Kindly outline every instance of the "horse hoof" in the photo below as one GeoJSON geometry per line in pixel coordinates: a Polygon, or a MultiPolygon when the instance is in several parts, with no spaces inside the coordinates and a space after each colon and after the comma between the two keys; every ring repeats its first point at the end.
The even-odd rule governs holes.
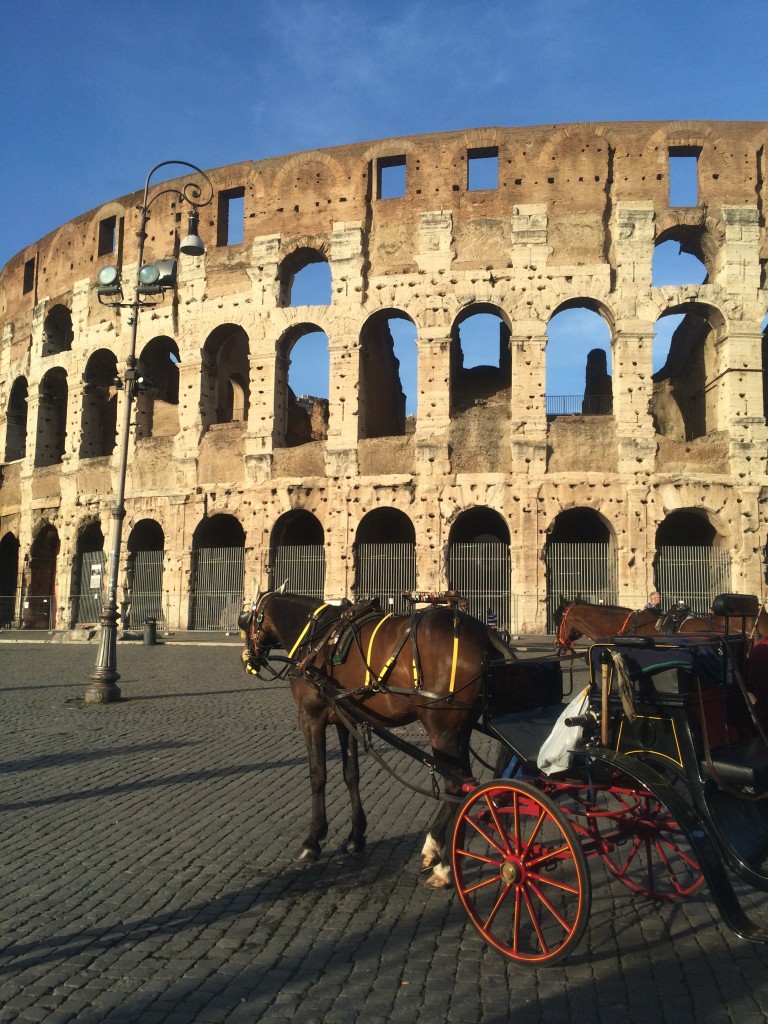
{"type": "Polygon", "coordinates": [[[317,861],[319,856],[319,851],[317,851],[307,847],[303,847],[293,858],[294,862],[301,863],[313,863],[317,861]]]}
{"type": "Polygon", "coordinates": [[[421,861],[421,871],[423,872],[430,871],[436,864],[440,862],[440,856],[437,852],[433,854],[423,855],[421,861]]]}
{"type": "Polygon", "coordinates": [[[431,889],[441,891],[450,889],[452,886],[450,879],[446,878],[434,872],[425,880],[425,886],[431,889]]]}
{"type": "Polygon", "coordinates": [[[354,855],[363,854],[365,847],[365,840],[361,841],[348,840],[340,846],[339,853],[343,854],[354,855]]]}

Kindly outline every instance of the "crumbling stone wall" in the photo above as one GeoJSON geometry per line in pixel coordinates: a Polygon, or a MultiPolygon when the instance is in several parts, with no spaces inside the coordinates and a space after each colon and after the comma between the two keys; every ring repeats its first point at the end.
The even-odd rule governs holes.
{"type": "MultiPolygon", "coordinates": [[[[546,580],[542,551],[562,510],[589,508],[606,524],[618,550],[619,590],[628,600],[651,590],[656,530],[673,511],[689,509],[707,518],[733,557],[733,588],[760,593],[768,525],[763,347],[768,297],[768,124],[694,121],[490,128],[369,142],[230,166],[209,172],[218,196],[202,213],[200,229],[209,249],[201,259],[179,258],[177,295],[139,319],[138,352],[156,338],[171,339],[179,351],[178,403],[160,399],[138,443],[131,431],[124,534],[149,517],[163,527],[173,625],[185,625],[193,534],[205,516],[233,515],[246,535],[246,587],[263,580],[272,529],[282,515],[298,508],[314,514],[324,530],[327,596],[349,595],[354,573],[350,552],[363,517],[376,508],[396,507],[415,525],[419,589],[446,586],[446,542],[456,517],[476,507],[494,509],[508,532],[519,628],[542,628],[546,580]],[[545,391],[548,323],[557,312],[581,304],[601,314],[611,331],[611,415],[600,419],[547,417],[545,391]],[[388,421],[382,406],[399,400],[391,351],[381,345],[368,354],[368,374],[361,372],[361,352],[373,322],[392,311],[414,322],[418,333],[418,411],[414,422],[395,434],[404,410],[388,421]],[[309,324],[329,338],[330,386],[327,405],[300,416],[287,391],[287,352],[309,324]],[[500,367],[463,372],[456,349],[457,326],[470,312],[495,312],[503,326],[500,367]],[[652,287],[653,248],[669,238],[700,258],[708,272],[702,285],[652,287]],[[297,308],[289,303],[293,278],[305,261],[327,260],[333,277],[330,305],[297,308]],[[691,207],[669,205],[670,160],[676,153],[697,154],[699,196],[691,207]],[[663,373],[652,374],[653,324],[671,310],[687,315],[663,373]],[[498,155],[498,187],[469,190],[468,165],[475,151],[498,155]],[[228,245],[229,197],[245,197],[244,241],[228,245]],[[379,199],[380,175],[405,161],[403,194],[379,199]],[[236,364],[245,421],[229,423],[226,387],[236,364]],[[234,336],[238,347],[232,356],[221,355],[234,336]]],[[[28,553],[40,521],[58,533],[57,591],[67,592],[78,531],[88,516],[108,530],[119,452],[96,456],[82,444],[91,392],[86,370],[96,353],[113,353],[122,370],[131,338],[126,316],[100,305],[93,286],[98,265],[120,263],[125,281],[133,280],[139,192],[85,213],[21,250],[0,273],[0,458],[5,458],[10,394],[20,377],[28,382],[27,446],[23,457],[6,459],[0,484],[0,535],[12,533],[28,553]],[[57,466],[34,465],[42,377],[54,367],[67,384],[64,454],[57,466]]],[[[154,205],[144,258],[153,260],[177,254],[183,206],[170,196],[154,205]]]]}

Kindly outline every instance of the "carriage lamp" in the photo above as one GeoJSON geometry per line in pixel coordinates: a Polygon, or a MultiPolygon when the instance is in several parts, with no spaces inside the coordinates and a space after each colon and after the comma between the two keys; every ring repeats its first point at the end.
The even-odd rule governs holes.
{"type": "Polygon", "coordinates": [[[190,206],[188,232],[179,245],[179,252],[194,257],[203,255],[206,248],[198,235],[199,209],[212,203],[214,193],[211,181],[199,167],[185,161],[171,160],[161,162],[151,169],[145,181],[137,239],[136,276],[131,297],[125,299],[118,267],[103,267],[98,274],[96,289],[100,304],[129,310],[130,344],[124,372],[115,381],[116,390],[123,387],[118,380],[125,382],[122,429],[117,438],[120,456],[109,550],[107,556],[107,583],[100,618],[101,629],[95,667],[90,676],[91,684],[85,694],[85,703],[109,703],[121,700],[121,691],[116,684],[120,676],[117,670],[117,595],[123,520],[126,514],[124,505],[131,421],[132,400],[151,384],[137,372],[136,351],[139,313],[162,302],[165,292],[176,287],[177,259],[160,259],[148,264],[144,262],[144,249],[151,206],[162,196],[171,195],[190,206]],[[189,169],[195,175],[181,185],[170,184],[163,187],[149,198],[150,183],[156,171],[170,165],[189,169]]]}

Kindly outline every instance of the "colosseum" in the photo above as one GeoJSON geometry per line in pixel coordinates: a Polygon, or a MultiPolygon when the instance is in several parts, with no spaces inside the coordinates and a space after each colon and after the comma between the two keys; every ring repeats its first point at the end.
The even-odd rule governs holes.
{"type": "Polygon", "coordinates": [[[138,279],[137,233],[143,192],[117,198],[57,228],[16,255],[0,275],[0,623],[4,626],[65,630],[98,622],[115,500],[124,456],[125,516],[119,553],[119,608],[125,628],[155,617],[164,629],[231,630],[238,611],[261,588],[277,585],[327,598],[376,596],[398,610],[404,591],[460,590],[478,615],[493,607],[502,626],[520,633],[547,630],[560,594],[638,607],[651,590],[704,607],[718,590],[763,594],[768,532],[768,234],[768,123],[685,121],[488,128],[364,142],[208,170],[215,194],[199,215],[205,255],[179,253],[187,204],[177,193],[190,175],[154,186],[143,261],[174,270],[134,321],[97,286],[97,273],[111,263],[124,283],[138,279]],[[574,367],[569,336],[554,328],[576,310],[592,325],[587,357],[574,367]],[[656,259],[671,246],[701,270],[681,285],[656,273],[656,259]],[[480,326],[492,353],[477,360],[474,341],[480,326]],[[132,341],[136,381],[125,378],[132,341]],[[670,322],[668,349],[659,357],[659,339],[670,322]]]}

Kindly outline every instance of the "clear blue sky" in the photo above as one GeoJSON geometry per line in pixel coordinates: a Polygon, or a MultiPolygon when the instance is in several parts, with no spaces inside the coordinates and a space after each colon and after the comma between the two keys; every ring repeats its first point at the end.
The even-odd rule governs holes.
{"type": "Polygon", "coordinates": [[[181,0],[112,4],[90,0],[2,0],[3,57],[0,63],[0,266],[24,246],[109,199],[141,188],[152,165],[176,157],[204,168],[362,140],[491,125],[508,126],[586,121],[703,119],[758,120],[768,119],[768,0],[387,0],[181,0]]]}

